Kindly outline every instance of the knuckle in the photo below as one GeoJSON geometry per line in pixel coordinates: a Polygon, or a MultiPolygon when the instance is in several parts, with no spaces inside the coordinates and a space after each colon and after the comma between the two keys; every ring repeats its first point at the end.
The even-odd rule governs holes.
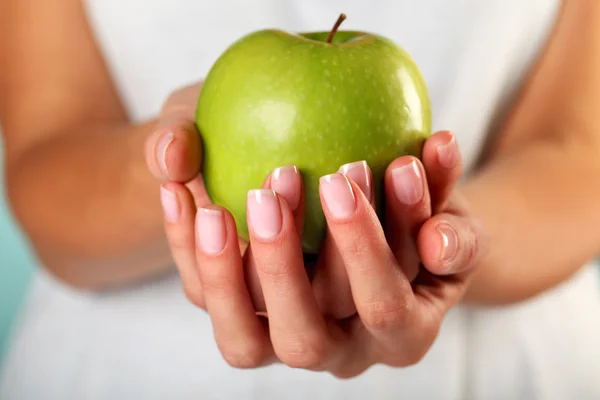
{"type": "Polygon", "coordinates": [[[337,378],[341,380],[349,380],[359,376],[368,369],[369,365],[350,365],[348,366],[344,366],[340,369],[333,372],[332,374],[337,378]]]}
{"type": "Polygon", "coordinates": [[[223,298],[230,297],[234,285],[234,281],[228,274],[218,271],[215,269],[203,268],[201,274],[201,279],[204,292],[215,298],[223,298]]]}
{"type": "Polygon", "coordinates": [[[416,345],[402,346],[393,345],[382,349],[385,354],[385,358],[388,360],[387,364],[394,367],[406,367],[413,366],[420,363],[425,357],[434,343],[439,331],[440,326],[440,322],[436,322],[437,317],[432,317],[420,322],[415,323],[419,328],[414,330],[413,333],[407,336],[407,343],[412,343],[416,345]]]}
{"type": "Polygon", "coordinates": [[[362,307],[359,311],[360,318],[366,326],[375,331],[387,331],[397,329],[406,326],[410,323],[411,314],[410,306],[408,302],[404,300],[382,300],[380,301],[373,301],[362,307]]]}
{"type": "Polygon", "coordinates": [[[179,116],[188,116],[193,114],[194,105],[185,100],[187,100],[187,94],[184,89],[179,89],[170,93],[166,99],[163,105],[161,112],[162,115],[179,116]]]}
{"type": "Polygon", "coordinates": [[[287,275],[289,272],[291,267],[290,263],[284,260],[267,260],[264,262],[257,262],[256,267],[257,271],[264,276],[275,278],[287,275]]]}
{"type": "Polygon", "coordinates": [[[419,364],[423,359],[427,353],[428,349],[426,348],[424,349],[415,345],[401,354],[388,355],[388,361],[385,363],[388,365],[395,368],[401,368],[413,366],[419,364]]]}
{"type": "Polygon", "coordinates": [[[192,235],[191,235],[183,230],[183,225],[180,225],[181,222],[171,223],[167,222],[168,225],[171,225],[167,231],[168,238],[169,242],[169,246],[173,253],[186,253],[193,254],[195,250],[194,247],[194,241],[192,235]]]}
{"type": "Polygon", "coordinates": [[[417,346],[410,351],[406,354],[404,361],[404,366],[408,367],[409,366],[413,366],[419,364],[423,359],[427,353],[428,352],[428,348],[421,348],[417,346]]]}
{"type": "Polygon", "coordinates": [[[346,253],[354,259],[362,259],[369,254],[370,247],[368,245],[365,240],[365,236],[351,229],[350,235],[347,241],[344,249],[346,253]]]}
{"type": "Polygon", "coordinates": [[[223,358],[231,367],[241,369],[246,369],[259,367],[263,364],[266,357],[264,347],[253,341],[249,341],[244,344],[236,346],[229,346],[221,351],[223,358]]]}
{"type": "Polygon", "coordinates": [[[286,345],[281,345],[276,351],[278,358],[285,364],[293,368],[297,368],[313,370],[321,370],[327,358],[328,349],[327,342],[321,335],[295,335],[286,341],[286,345]]]}
{"type": "Polygon", "coordinates": [[[185,295],[188,301],[198,307],[204,309],[205,307],[204,296],[202,291],[198,288],[192,288],[191,286],[183,284],[183,290],[185,295]]]}

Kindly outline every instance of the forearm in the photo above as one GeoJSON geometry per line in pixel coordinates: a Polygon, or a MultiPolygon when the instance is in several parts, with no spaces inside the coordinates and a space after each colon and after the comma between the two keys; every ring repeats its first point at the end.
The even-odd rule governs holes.
{"type": "Polygon", "coordinates": [[[54,274],[76,286],[97,288],[121,284],[163,271],[169,264],[170,258],[164,237],[158,192],[159,184],[147,169],[144,158],[144,143],[154,126],[153,122],[137,126],[100,126],[85,130],[76,129],[61,135],[54,135],[30,148],[7,166],[7,182],[8,192],[14,212],[30,238],[41,260],[54,274]]]}
{"type": "Polygon", "coordinates": [[[600,164],[597,160],[597,150],[589,146],[538,140],[520,150],[497,159],[463,184],[460,190],[470,204],[474,215],[481,220],[490,237],[490,246],[478,269],[465,298],[467,302],[486,304],[503,304],[519,301],[535,295],[557,284],[577,271],[582,265],[596,256],[600,249],[600,209],[596,201],[600,196],[600,164]]]}

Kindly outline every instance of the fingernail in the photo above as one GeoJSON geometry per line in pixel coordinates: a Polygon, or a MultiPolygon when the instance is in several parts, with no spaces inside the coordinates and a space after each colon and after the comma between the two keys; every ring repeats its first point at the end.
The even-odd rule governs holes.
{"type": "Polygon", "coordinates": [[[440,256],[440,260],[443,262],[448,262],[452,260],[456,255],[458,248],[458,236],[454,228],[444,222],[436,227],[441,237],[442,243],[442,250],[440,256]]]}
{"type": "Polygon", "coordinates": [[[175,193],[167,189],[161,185],[160,190],[160,198],[165,218],[170,222],[175,222],[179,218],[180,212],[180,207],[178,199],[175,193]]]}
{"type": "Polygon", "coordinates": [[[224,217],[222,210],[209,208],[200,207],[197,211],[196,218],[196,230],[197,244],[200,250],[205,253],[211,255],[216,255],[222,252],[225,246],[227,234],[224,217]]]}
{"type": "Polygon", "coordinates": [[[339,171],[344,175],[355,182],[361,189],[366,196],[368,201],[371,202],[372,186],[372,178],[371,171],[365,160],[356,162],[345,164],[340,167],[339,171]]]}
{"type": "Polygon", "coordinates": [[[258,190],[250,190],[248,193],[247,203],[249,223],[255,235],[262,239],[270,240],[278,235],[282,227],[282,219],[280,205],[275,190],[260,189],[258,190]]]}
{"type": "Polygon", "coordinates": [[[344,175],[337,173],[329,175],[320,178],[320,190],[327,208],[334,219],[340,221],[348,220],[352,217],[356,207],[355,197],[350,183],[344,175]]]}
{"type": "Polygon", "coordinates": [[[156,157],[158,165],[165,177],[168,177],[168,172],[166,162],[166,156],[167,150],[169,146],[172,142],[174,138],[173,133],[168,133],[162,136],[158,143],[156,150],[156,157]]]}
{"type": "Polygon", "coordinates": [[[394,190],[397,200],[406,205],[414,205],[422,199],[423,195],[423,183],[420,170],[416,161],[412,160],[410,163],[394,169],[391,174],[394,187],[394,190]]]}
{"type": "Polygon", "coordinates": [[[301,194],[301,178],[297,167],[293,166],[284,166],[275,169],[271,176],[271,189],[273,190],[285,199],[292,212],[299,206],[301,194]]]}
{"type": "Polygon", "coordinates": [[[457,164],[458,160],[456,148],[456,142],[453,134],[450,139],[447,143],[439,145],[436,147],[437,153],[438,161],[442,167],[449,169],[453,168],[457,164]]]}

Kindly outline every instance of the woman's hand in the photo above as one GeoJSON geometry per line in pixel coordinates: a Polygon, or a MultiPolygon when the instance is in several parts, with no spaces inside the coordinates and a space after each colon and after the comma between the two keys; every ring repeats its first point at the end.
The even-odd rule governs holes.
{"type": "Polygon", "coordinates": [[[324,177],[321,184],[321,199],[330,230],[318,262],[326,278],[316,277],[312,285],[306,273],[300,242],[303,222],[303,194],[300,176],[294,167],[279,167],[266,179],[262,189],[251,191],[248,197],[248,220],[251,240],[247,252],[240,248],[234,221],[228,210],[212,205],[200,205],[188,188],[180,183],[168,182],[163,187],[163,199],[177,199],[180,211],[177,220],[170,217],[167,209],[167,230],[184,282],[193,274],[201,288],[202,297],[188,296],[211,315],[217,344],[225,358],[231,365],[244,368],[260,366],[278,360],[295,367],[329,371],[339,376],[354,376],[377,362],[400,367],[415,363],[424,355],[434,341],[446,311],[460,300],[470,271],[478,256],[480,235],[454,191],[454,185],[460,174],[460,156],[456,142],[451,134],[442,131],[429,139],[423,151],[424,166],[413,157],[402,157],[391,164],[386,174],[386,233],[382,228],[371,204],[372,191],[369,171],[363,162],[342,167],[339,173],[324,177]],[[351,309],[356,311],[344,318],[333,318],[340,297],[348,312],[349,293],[353,301],[351,309]],[[259,311],[269,310],[266,320],[259,311]],[[258,285],[259,296],[252,296],[258,285]],[[257,306],[258,297],[265,307],[257,306]]]}
{"type": "MultiPolygon", "coordinates": [[[[204,300],[203,291],[194,254],[195,242],[194,221],[197,208],[209,205],[211,201],[205,189],[200,172],[202,154],[201,147],[201,137],[195,125],[195,108],[202,84],[198,83],[178,90],[169,96],[162,109],[155,131],[146,141],[145,155],[148,168],[160,182],[170,182],[161,189],[161,201],[163,205],[166,231],[171,253],[182,279],[183,288],[189,301],[204,309],[204,300]]],[[[337,272],[344,271],[339,256],[330,251],[323,253],[320,259],[319,273],[315,280],[316,292],[322,301],[324,311],[338,317],[352,315],[355,311],[349,290],[339,293],[340,282],[347,282],[347,276],[337,276],[337,272]],[[335,287],[340,296],[331,297],[330,284],[335,287]]],[[[298,170],[291,166],[280,168],[266,178],[263,187],[272,189],[287,199],[294,212],[300,230],[303,223],[304,207],[302,184],[298,170]]],[[[251,298],[256,310],[261,312],[265,310],[265,303],[255,266],[248,254],[245,271],[246,281],[251,298]]],[[[372,190],[370,183],[370,172],[364,163],[360,162],[342,166],[339,170],[357,182],[366,191],[372,190]]],[[[241,254],[246,252],[247,243],[238,239],[241,254]]],[[[327,239],[324,247],[330,247],[327,239]]]]}

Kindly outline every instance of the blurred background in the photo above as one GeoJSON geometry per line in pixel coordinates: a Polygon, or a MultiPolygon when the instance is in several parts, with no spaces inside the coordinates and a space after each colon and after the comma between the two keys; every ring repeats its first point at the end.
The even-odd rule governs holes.
{"type": "Polygon", "coordinates": [[[3,150],[2,136],[0,130],[0,366],[5,355],[8,336],[15,321],[17,313],[23,299],[35,264],[33,256],[29,252],[27,244],[10,213],[4,189],[3,150]]]}

